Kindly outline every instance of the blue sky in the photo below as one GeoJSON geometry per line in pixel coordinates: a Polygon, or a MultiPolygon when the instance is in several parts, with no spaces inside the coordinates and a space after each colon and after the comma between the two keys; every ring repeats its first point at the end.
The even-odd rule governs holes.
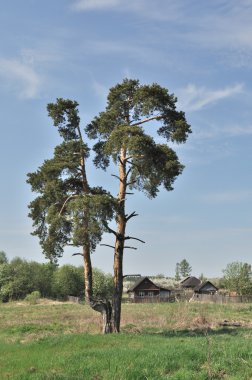
{"type": "MultiPolygon", "coordinates": [[[[178,96],[178,108],[184,110],[193,132],[186,144],[175,148],[186,169],[175,183],[174,191],[168,193],[161,190],[158,197],[150,202],[142,193],[128,199],[128,212],[135,211],[140,215],[129,224],[128,232],[146,241],[145,245],[137,244],[138,250],[125,252],[124,273],[158,274],[174,275],[176,262],[186,258],[192,266],[194,275],[220,276],[227,263],[238,260],[252,264],[251,253],[252,180],[251,175],[252,149],[252,86],[251,82],[252,60],[252,0],[214,0],[210,1],[188,0],[46,0],[11,0],[1,5],[0,22],[0,95],[1,103],[0,122],[1,128],[0,151],[1,184],[0,189],[0,250],[4,250],[10,258],[18,256],[31,260],[42,261],[43,257],[37,238],[30,235],[32,223],[27,216],[27,206],[34,196],[26,182],[26,174],[36,170],[43,160],[52,156],[54,146],[60,141],[47,115],[46,105],[58,97],[69,98],[79,101],[83,127],[105,107],[108,90],[126,77],[139,79],[141,83],[158,83],[178,96]]],[[[107,272],[112,272],[113,252],[108,248],[99,246],[93,257],[93,264],[107,272]]],[[[88,169],[91,183],[99,183],[117,193],[117,182],[109,175],[95,172],[90,161],[88,169]]],[[[82,264],[78,257],[72,258],[71,251],[67,250],[60,263],[82,264]]],[[[102,242],[113,243],[112,238],[106,234],[102,242]]]]}

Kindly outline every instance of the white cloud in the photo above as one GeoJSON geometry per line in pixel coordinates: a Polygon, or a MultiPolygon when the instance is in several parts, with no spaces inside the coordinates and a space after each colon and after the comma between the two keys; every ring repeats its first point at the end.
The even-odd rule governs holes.
{"type": "MultiPolygon", "coordinates": [[[[186,0],[157,0],[154,2],[149,0],[73,0],[72,9],[80,12],[109,10],[119,12],[130,12],[142,18],[146,18],[150,20],[157,20],[161,23],[169,23],[172,35],[172,39],[177,45],[187,43],[188,46],[220,52],[221,60],[225,60],[225,64],[233,66],[243,66],[252,65],[252,26],[251,22],[252,12],[252,5],[251,0],[217,0],[210,2],[206,5],[200,2],[194,2],[190,3],[186,0]]],[[[161,31],[164,26],[160,24],[161,31]]]]}
{"type": "Polygon", "coordinates": [[[207,106],[215,103],[220,100],[231,97],[242,92],[243,90],[243,84],[237,84],[233,86],[222,89],[216,90],[210,90],[204,87],[198,87],[194,84],[190,84],[184,89],[179,91],[179,96],[181,108],[187,111],[197,111],[207,106]]]}
{"type": "Polygon", "coordinates": [[[11,89],[12,91],[17,92],[20,98],[25,98],[29,99],[37,97],[40,88],[41,80],[39,76],[35,71],[33,67],[27,63],[22,63],[24,62],[14,59],[0,59],[0,75],[2,78],[3,83],[5,83],[7,87],[11,89]]]}
{"type": "Polygon", "coordinates": [[[163,21],[172,20],[178,20],[182,15],[183,5],[183,1],[179,3],[170,0],[166,0],[165,5],[163,1],[158,0],[154,2],[150,0],[87,0],[74,0],[72,7],[73,10],[78,11],[84,11],[111,10],[123,12],[132,12],[144,17],[152,19],[165,20],[163,21]]]}
{"type": "Polygon", "coordinates": [[[61,52],[58,51],[55,46],[51,47],[48,47],[49,43],[47,43],[47,45],[46,49],[40,48],[36,49],[26,48],[21,50],[21,57],[22,63],[29,66],[45,64],[52,64],[60,62],[63,58],[61,52]]]}
{"type": "Polygon", "coordinates": [[[214,139],[222,137],[226,138],[229,137],[237,137],[248,136],[252,135],[252,125],[245,126],[239,125],[225,125],[227,126],[219,125],[207,124],[207,126],[204,122],[204,125],[199,128],[196,125],[194,128],[194,132],[192,136],[193,141],[194,140],[205,140],[214,139]]]}
{"type": "Polygon", "coordinates": [[[202,200],[207,202],[214,203],[231,203],[252,200],[252,191],[248,190],[241,190],[239,191],[234,191],[218,193],[207,194],[207,195],[201,197],[202,200]]]}
{"type": "Polygon", "coordinates": [[[239,136],[252,135],[252,126],[240,126],[234,125],[236,126],[229,126],[222,129],[223,133],[228,135],[232,137],[239,136]]]}
{"type": "Polygon", "coordinates": [[[73,5],[73,9],[77,10],[78,11],[88,11],[100,9],[104,9],[114,7],[120,4],[121,1],[119,0],[77,0],[73,5]]]}

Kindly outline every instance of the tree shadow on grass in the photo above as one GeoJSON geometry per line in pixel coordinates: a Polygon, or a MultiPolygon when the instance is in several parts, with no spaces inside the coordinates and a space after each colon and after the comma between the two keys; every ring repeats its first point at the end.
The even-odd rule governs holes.
{"type": "Polygon", "coordinates": [[[208,328],[187,329],[177,330],[165,330],[160,332],[150,331],[144,331],[144,335],[149,335],[158,336],[166,338],[175,338],[196,337],[215,336],[226,335],[237,336],[243,334],[241,333],[246,331],[245,330],[241,328],[233,327],[221,327],[223,328],[218,328],[214,329],[208,328]]]}

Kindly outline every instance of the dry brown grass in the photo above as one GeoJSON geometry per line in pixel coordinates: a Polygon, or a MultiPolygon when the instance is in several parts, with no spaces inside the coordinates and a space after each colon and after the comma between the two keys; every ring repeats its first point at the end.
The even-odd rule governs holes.
{"type": "MultiPolygon", "coordinates": [[[[35,305],[29,305],[25,302],[16,302],[0,305],[0,338],[10,341],[16,339],[23,341],[38,339],[45,336],[74,333],[83,333],[96,334],[101,332],[102,328],[102,323],[100,315],[87,306],[68,302],[62,302],[46,300],[41,300],[39,304],[35,305]]],[[[238,322],[244,327],[252,328],[252,306],[248,304],[230,305],[196,304],[183,302],[171,304],[123,304],[122,309],[122,318],[121,325],[124,332],[140,333],[149,331],[160,332],[175,330],[192,329],[211,329],[218,328],[225,319],[231,322],[238,322]]]]}

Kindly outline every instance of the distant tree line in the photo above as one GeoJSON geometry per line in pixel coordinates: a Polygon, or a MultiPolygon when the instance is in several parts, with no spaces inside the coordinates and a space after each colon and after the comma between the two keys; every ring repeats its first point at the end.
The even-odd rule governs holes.
{"type": "MultiPolygon", "coordinates": [[[[33,261],[29,261],[16,257],[9,262],[5,253],[1,250],[0,255],[0,301],[5,302],[12,300],[21,300],[26,298],[26,296],[36,291],[44,298],[51,298],[61,300],[67,300],[68,296],[74,296],[84,299],[84,286],[83,267],[78,267],[71,265],[64,265],[59,267],[51,263],[40,263],[33,261]]],[[[94,268],[94,292],[97,298],[103,298],[110,297],[113,287],[113,280],[112,275],[104,274],[101,270],[94,268]]]]}

